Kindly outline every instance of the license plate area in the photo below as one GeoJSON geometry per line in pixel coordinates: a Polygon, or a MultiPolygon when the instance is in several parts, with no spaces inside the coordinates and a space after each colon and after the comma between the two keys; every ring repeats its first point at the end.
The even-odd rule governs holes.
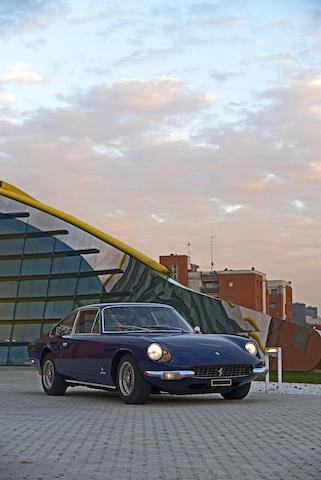
{"type": "Polygon", "coordinates": [[[225,386],[223,387],[231,386],[232,384],[232,380],[230,379],[211,379],[210,383],[211,387],[220,387],[225,386]]]}

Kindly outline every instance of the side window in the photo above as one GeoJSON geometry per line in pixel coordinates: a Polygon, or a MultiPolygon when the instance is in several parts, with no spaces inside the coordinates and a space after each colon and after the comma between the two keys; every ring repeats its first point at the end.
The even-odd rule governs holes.
{"type": "Polygon", "coordinates": [[[78,312],[73,312],[73,313],[64,319],[55,329],[55,335],[59,336],[66,335],[70,335],[72,332],[73,326],[78,312]]]}
{"type": "Polygon", "coordinates": [[[96,317],[94,323],[92,327],[91,333],[99,334],[100,333],[99,320],[100,319],[99,310],[96,315],[96,317]]]}
{"type": "MultiPolygon", "coordinates": [[[[93,331],[95,321],[97,314],[97,310],[84,310],[79,312],[78,320],[77,321],[75,333],[77,334],[88,333],[97,333],[93,331]]],[[[98,332],[99,334],[99,323],[98,325],[98,332]]]]}

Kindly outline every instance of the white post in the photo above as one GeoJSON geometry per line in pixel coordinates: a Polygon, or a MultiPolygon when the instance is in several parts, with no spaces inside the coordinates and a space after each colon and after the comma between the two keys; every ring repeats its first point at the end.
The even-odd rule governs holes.
{"type": "Polygon", "coordinates": [[[282,348],[280,347],[278,347],[277,356],[278,378],[278,391],[281,392],[282,384],[282,348]]]}
{"type": "Polygon", "coordinates": [[[265,353],[265,366],[268,368],[268,372],[266,376],[265,377],[265,389],[266,393],[268,391],[269,375],[269,354],[267,353],[265,353]]]}

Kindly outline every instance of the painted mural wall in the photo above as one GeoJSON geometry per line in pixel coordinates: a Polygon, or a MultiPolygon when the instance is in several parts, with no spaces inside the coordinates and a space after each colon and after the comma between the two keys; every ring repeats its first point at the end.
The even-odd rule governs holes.
{"type": "Polygon", "coordinates": [[[50,330],[61,317],[81,305],[103,302],[120,302],[131,301],[167,303],[176,308],[193,326],[198,325],[204,334],[211,333],[243,334],[256,338],[262,353],[267,345],[282,347],[285,370],[311,370],[319,364],[321,355],[321,338],[313,329],[272,318],[267,315],[219,300],[191,290],[172,280],[166,268],[120,241],[90,226],[71,216],[40,203],[14,187],[0,182],[0,365],[20,365],[27,361],[27,343],[50,330]]]}
{"type": "MultiPolygon", "coordinates": [[[[303,327],[294,323],[280,320],[259,312],[225,302],[191,290],[168,278],[163,278],[133,259],[130,259],[126,272],[113,288],[112,294],[128,292],[128,299],[135,301],[152,301],[170,304],[178,310],[189,322],[192,326],[199,325],[203,333],[247,334],[257,341],[262,354],[266,346],[280,346],[283,350],[283,366],[286,371],[310,371],[320,363],[321,357],[321,338],[316,331],[309,327],[303,327]]],[[[272,359],[271,368],[276,370],[276,365],[272,359]]]]}

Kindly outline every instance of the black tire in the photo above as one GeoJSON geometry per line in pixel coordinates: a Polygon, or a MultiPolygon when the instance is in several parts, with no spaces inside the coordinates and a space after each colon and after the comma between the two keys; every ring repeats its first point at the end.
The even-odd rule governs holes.
{"type": "Polygon", "coordinates": [[[150,395],[152,387],[148,384],[139,370],[136,362],[134,358],[131,354],[125,354],[120,360],[117,370],[116,384],[121,398],[125,404],[144,404],[148,399],[150,395]]]}
{"type": "Polygon", "coordinates": [[[48,395],[55,396],[59,396],[64,395],[67,388],[67,384],[61,375],[57,371],[55,366],[54,357],[52,353],[48,353],[44,358],[42,362],[41,371],[41,376],[42,384],[44,392],[48,395]]]}
{"type": "Polygon", "coordinates": [[[251,384],[251,382],[243,385],[239,387],[235,388],[231,391],[230,392],[222,393],[221,394],[224,399],[231,400],[239,400],[245,398],[248,394],[250,390],[251,384]]]}

